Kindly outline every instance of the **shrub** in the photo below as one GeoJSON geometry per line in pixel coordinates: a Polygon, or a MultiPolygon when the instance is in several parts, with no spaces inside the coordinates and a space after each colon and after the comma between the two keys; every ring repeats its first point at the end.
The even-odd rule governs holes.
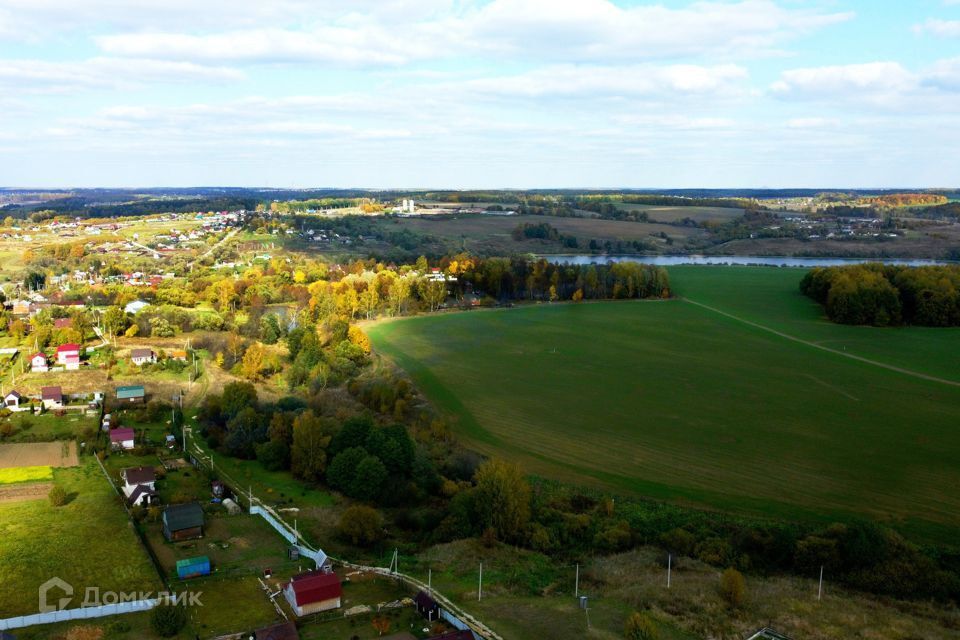
{"type": "Polygon", "coordinates": [[[746,591],[745,581],[743,576],[738,570],[731,568],[727,568],[721,576],[720,585],[720,593],[723,598],[730,607],[735,608],[740,607],[744,602],[746,591]]]}
{"type": "Polygon", "coordinates": [[[48,494],[48,498],[52,506],[57,507],[63,506],[66,502],[67,498],[67,494],[63,488],[59,486],[54,486],[48,494]]]}
{"type": "Polygon", "coordinates": [[[369,546],[380,540],[383,535],[383,519],[377,510],[367,506],[358,505],[347,508],[341,517],[338,529],[340,534],[354,545],[369,546]]]}
{"type": "Polygon", "coordinates": [[[629,640],[657,640],[659,636],[655,625],[648,615],[634,611],[628,618],[625,624],[625,629],[624,636],[629,640]]]}
{"type": "Polygon", "coordinates": [[[151,625],[158,635],[162,637],[173,637],[179,633],[186,623],[186,611],[184,607],[167,602],[157,606],[152,610],[151,617],[151,625]]]}

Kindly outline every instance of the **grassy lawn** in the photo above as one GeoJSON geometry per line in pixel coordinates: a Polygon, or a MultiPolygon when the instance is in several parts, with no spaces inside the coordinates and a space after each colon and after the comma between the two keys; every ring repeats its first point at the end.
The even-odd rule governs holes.
{"type": "Polygon", "coordinates": [[[37,415],[27,412],[14,413],[2,420],[13,425],[13,430],[10,436],[1,441],[6,442],[41,442],[72,439],[82,435],[86,432],[96,432],[98,419],[96,415],[82,415],[72,411],[63,416],[58,416],[51,412],[37,415]]]}
{"type": "Polygon", "coordinates": [[[49,480],[53,479],[53,469],[49,466],[31,466],[27,467],[7,468],[0,468],[0,485],[5,484],[9,484],[49,480]]]}
{"type": "MultiPolygon", "coordinates": [[[[814,349],[680,300],[671,301],[552,305],[413,318],[371,326],[369,333],[378,350],[409,371],[421,389],[454,420],[457,433],[480,451],[520,461],[533,473],[684,503],[785,518],[829,519],[857,514],[877,518],[932,539],[951,540],[960,521],[960,468],[955,464],[960,450],[960,388],[927,381],[814,349]]],[[[818,320],[817,310],[794,291],[800,272],[759,269],[693,269],[676,272],[675,288],[680,294],[718,306],[730,299],[724,310],[788,326],[793,315],[802,312],[806,336],[856,335],[866,354],[900,359],[897,364],[923,366],[924,354],[931,353],[927,370],[942,371],[960,352],[955,330],[936,335],[926,330],[837,327],[818,320]],[[757,279],[766,288],[754,293],[751,284],[757,279]],[[909,350],[896,342],[897,336],[913,345],[909,350]],[[721,285],[728,288],[726,296],[715,293],[721,285]]]]}
{"type": "Polygon", "coordinates": [[[0,574],[5,578],[0,583],[0,610],[5,616],[29,614],[37,611],[37,588],[47,580],[57,575],[74,586],[76,593],[70,607],[80,606],[85,587],[98,587],[102,590],[129,591],[154,591],[160,588],[159,579],[144,550],[129,527],[125,513],[94,460],[85,457],[80,467],[55,469],[53,480],[68,493],[68,503],[62,507],[52,507],[46,499],[0,504],[0,574]]]}
{"type": "MultiPolygon", "coordinates": [[[[207,510],[203,539],[172,543],[165,541],[159,521],[146,523],[144,528],[150,544],[171,581],[182,584],[176,577],[176,561],[205,555],[210,559],[212,572],[219,577],[260,574],[267,568],[288,574],[296,573],[298,562],[286,560],[288,544],[262,518],[245,514],[228,516],[222,507],[210,505],[207,510]]],[[[190,585],[197,580],[189,580],[190,585]]]]}

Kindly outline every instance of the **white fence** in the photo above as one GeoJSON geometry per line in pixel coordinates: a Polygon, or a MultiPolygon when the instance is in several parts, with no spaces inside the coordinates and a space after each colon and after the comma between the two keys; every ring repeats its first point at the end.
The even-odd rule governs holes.
{"type": "Polygon", "coordinates": [[[302,539],[296,531],[290,529],[288,525],[277,517],[266,507],[251,503],[250,510],[251,515],[259,515],[265,519],[280,535],[297,548],[300,554],[315,561],[318,569],[327,563],[327,555],[321,550],[315,550],[304,543],[302,539]]]}
{"type": "Polygon", "coordinates": [[[54,611],[4,619],[0,619],[0,631],[9,630],[38,625],[76,620],[80,620],[145,611],[152,609],[158,603],[157,599],[151,599],[128,602],[118,603],[93,607],[87,607],[54,611]]]}

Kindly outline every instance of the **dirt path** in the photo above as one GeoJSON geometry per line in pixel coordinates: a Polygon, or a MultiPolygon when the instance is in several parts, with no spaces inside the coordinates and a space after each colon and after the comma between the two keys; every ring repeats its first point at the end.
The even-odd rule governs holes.
{"type": "Polygon", "coordinates": [[[817,349],[913,377],[952,386],[960,387],[960,382],[934,376],[899,367],[842,351],[799,338],[777,330],[739,317],[716,308],[682,297],[683,301],[700,307],[742,323],[792,341],[817,349]]]}

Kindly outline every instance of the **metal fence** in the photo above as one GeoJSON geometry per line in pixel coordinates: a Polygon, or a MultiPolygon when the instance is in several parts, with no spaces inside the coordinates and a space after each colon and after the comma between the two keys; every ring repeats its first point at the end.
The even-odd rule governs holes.
{"type": "Polygon", "coordinates": [[[9,630],[38,625],[76,620],[80,620],[147,611],[157,605],[158,599],[150,599],[128,602],[118,603],[93,607],[87,607],[54,611],[4,619],[0,619],[0,631],[9,630]]]}

